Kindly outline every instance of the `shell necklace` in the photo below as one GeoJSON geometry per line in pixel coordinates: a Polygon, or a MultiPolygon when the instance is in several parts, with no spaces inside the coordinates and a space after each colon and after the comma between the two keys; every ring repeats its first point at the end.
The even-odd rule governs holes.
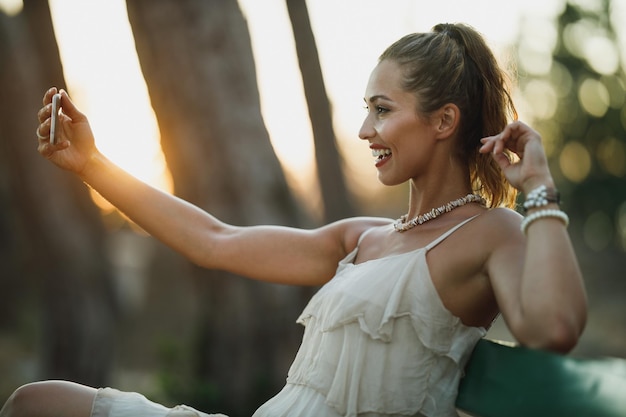
{"type": "Polygon", "coordinates": [[[478,202],[482,205],[485,205],[485,201],[483,197],[475,194],[469,194],[464,197],[459,198],[437,208],[433,208],[428,212],[419,215],[410,220],[407,220],[408,215],[404,215],[394,222],[394,229],[398,232],[404,232],[409,230],[428,221],[436,218],[442,214],[447,213],[466,204],[474,202],[478,202]]]}

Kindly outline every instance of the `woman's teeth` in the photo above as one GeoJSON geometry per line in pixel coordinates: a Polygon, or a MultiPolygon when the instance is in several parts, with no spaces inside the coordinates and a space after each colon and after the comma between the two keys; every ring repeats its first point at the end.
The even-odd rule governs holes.
{"type": "Polygon", "coordinates": [[[380,160],[386,157],[387,156],[391,155],[391,150],[389,149],[372,149],[372,156],[377,159],[380,160]]]}

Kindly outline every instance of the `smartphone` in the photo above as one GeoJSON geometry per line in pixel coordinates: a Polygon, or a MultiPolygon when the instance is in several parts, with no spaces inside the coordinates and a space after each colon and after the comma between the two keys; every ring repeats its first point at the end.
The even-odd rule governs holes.
{"type": "Polygon", "coordinates": [[[51,122],[50,133],[50,144],[56,144],[57,142],[56,133],[59,120],[60,105],[61,95],[57,93],[53,95],[52,102],[51,122]]]}

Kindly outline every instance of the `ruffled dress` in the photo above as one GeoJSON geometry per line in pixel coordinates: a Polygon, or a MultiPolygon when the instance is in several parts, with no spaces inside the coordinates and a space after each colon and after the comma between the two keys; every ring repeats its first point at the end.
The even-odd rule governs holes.
{"type": "Polygon", "coordinates": [[[486,328],[466,326],[444,306],[431,279],[426,259],[427,252],[472,218],[454,227],[425,247],[405,253],[354,264],[359,245],[339,263],[335,277],[316,293],[297,320],[305,326],[303,341],[289,372],[285,388],[257,410],[252,417],[376,417],[403,416],[458,417],[455,401],[462,372],[474,346],[486,333],[486,328]]]}
{"type": "MultiPolygon", "coordinates": [[[[410,252],[354,264],[359,245],[339,263],[335,277],[316,293],[298,319],[305,327],[302,344],[289,371],[285,387],[255,412],[254,417],[398,417],[402,416],[457,417],[455,402],[462,371],[476,342],[486,334],[486,328],[466,326],[445,308],[432,282],[426,260],[427,253],[471,218],[445,233],[427,246],[410,252]]],[[[111,388],[101,388],[96,396],[91,417],[227,417],[220,414],[207,414],[184,405],[168,408],[149,400],[139,393],[119,391],[111,388]]]]}

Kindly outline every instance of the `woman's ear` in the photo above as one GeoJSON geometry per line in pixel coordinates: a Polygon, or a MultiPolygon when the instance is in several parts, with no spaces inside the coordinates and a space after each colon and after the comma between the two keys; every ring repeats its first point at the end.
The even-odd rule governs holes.
{"type": "Polygon", "coordinates": [[[453,136],[456,132],[460,121],[460,109],[454,103],[448,103],[440,108],[435,114],[435,118],[434,121],[438,139],[446,139],[453,136]]]}

